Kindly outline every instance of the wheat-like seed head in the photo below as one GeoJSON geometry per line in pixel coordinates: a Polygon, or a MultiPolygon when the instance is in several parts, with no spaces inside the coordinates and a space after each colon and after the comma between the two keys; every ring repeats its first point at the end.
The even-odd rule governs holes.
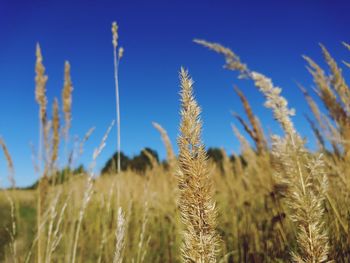
{"type": "Polygon", "coordinates": [[[350,44],[346,43],[347,42],[342,42],[342,43],[350,52],[350,44]]]}
{"type": "Polygon", "coordinates": [[[265,106],[273,111],[275,119],[279,122],[284,130],[288,134],[294,134],[295,130],[292,122],[289,116],[293,116],[295,113],[294,109],[289,109],[287,100],[282,96],[280,96],[281,90],[279,87],[275,87],[272,82],[271,79],[260,73],[252,71],[248,68],[246,64],[242,63],[239,57],[231,50],[217,43],[211,43],[204,40],[194,40],[195,43],[202,45],[224,56],[226,61],[225,67],[230,70],[238,71],[241,77],[251,78],[254,81],[255,85],[262,93],[266,99],[265,106]]]}
{"type": "Polygon", "coordinates": [[[239,89],[240,88],[236,87],[234,89],[241,101],[248,118],[251,125],[252,129],[249,128],[247,124],[246,125],[244,121],[237,113],[237,118],[242,124],[245,128],[246,130],[254,140],[255,141],[258,153],[261,153],[267,150],[267,143],[261,126],[258,117],[254,115],[253,111],[247,99],[244,95],[239,89]]]}
{"type": "Polygon", "coordinates": [[[151,164],[152,168],[153,169],[157,167],[158,166],[158,162],[156,158],[146,149],[144,149],[143,148],[142,153],[144,153],[149,160],[151,164]]]}
{"type": "Polygon", "coordinates": [[[106,142],[108,138],[110,132],[115,123],[114,119],[109,126],[102,139],[99,146],[94,150],[92,159],[94,163],[98,157],[99,156],[106,145],[106,142]]]}
{"type": "Polygon", "coordinates": [[[40,46],[41,45],[37,44],[36,51],[36,61],[35,70],[36,74],[35,81],[36,85],[35,92],[35,98],[40,107],[39,117],[42,123],[46,122],[47,103],[46,90],[46,85],[48,78],[48,77],[45,73],[45,68],[43,64],[43,59],[41,51],[40,46]]]}
{"type": "Polygon", "coordinates": [[[79,145],[79,149],[78,154],[81,155],[83,154],[84,148],[85,143],[87,142],[94,131],[95,129],[95,127],[93,127],[89,129],[84,136],[79,145]]]}
{"type": "Polygon", "coordinates": [[[13,162],[10,154],[4,140],[3,140],[1,136],[0,137],[0,145],[2,149],[6,159],[7,163],[8,170],[9,172],[8,177],[10,184],[12,188],[15,188],[16,184],[15,177],[15,172],[13,162]]]}
{"type": "Polygon", "coordinates": [[[114,48],[117,48],[118,44],[118,26],[116,22],[113,22],[112,25],[112,30],[111,28],[112,34],[112,45],[113,43],[114,48]]]}
{"type": "Polygon", "coordinates": [[[121,207],[119,207],[118,210],[117,220],[117,224],[115,232],[116,241],[114,254],[113,263],[122,263],[123,259],[123,253],[125,245],[126,222],[126,220],[125,215],[121,207]]]}
{"type": "Polygon", "coordinates": [[[321,45],[322,50],[325,60],[327,63],[331,71],[332,75],[330,80],[332,85],[333,86],[335,91],[338,93],[339,97],[343,104],[348,115],[350,115],[350,91],[348,86],[344,78],[343,77],[341,68],[339,68],[336,62],[325,47],[325,46],[321,45]]]}
{"type": "MultiPolygon", "coordinates": [[[[294,115],[294,110],[288,108],[288,102],[281,94],[281,89],[274,86],[272,80],[260,73],[249,70],[247,66],[241,63],[238,57],[236,56],[230,69],[240,71],[241,74],[253,80],[255,85],[266,98],[265,107],[270,108],[273,112],[275,118],[281,125],[286,135],[283,139],[273,136],[273,151],[277,164],[277,179],[289,186],[289,193],[287,196],[288,203],[293,212],[291,217],[299,227],[297,236],[298,246],[298,250],[292,253],[294,262],[323,262],[328,259],[329,248],[327,235],[323,226],[323,218],[324,214],[323,203],[327,189],[327,177],[322,168],[322,159],[320,158],[316,165],[312,166],[314,159],[308,156],[303,142],[300,136],[295,129],[290,117],[294,115]],[[245,67],[239,66],[241,64],[245,67]]],[[[310,59],[305,57],[313,69],[309,71],[314,75],[315,81],[322,86],[321,92],[326,92],[332,99],[336,97],[329,88],[328,81],[324,76],[322,69],[310,59]]],[[[199,43],[208,47],[219,53],[224,54],[226,61],[230,61],[233,52],[228,52],[226,47],[222,53],[221,45],[201,41],[199,43]]],[[[330,106],[334,107],[333,100],[330,106]]]]}
{"type": "Polygon", "coordinates": [[[297,238],[298,246],[297,250],[292,252],[292,257],[294,262],[327,262],[328,258],[329,248],[328,235],[326,231],[323,219],[325,214],[324,203],[328,187],[328,180],[323,160],[322,155],[315,157],[307,152],[301,140],[294,140],[294,142],[273,136],[273,155],[279,163],[276,167],[277,172],[276,176],[280,178],[280,182],[288,184],[288,197],[287,202],[292,212],[290,217],[298,227],[297,238]],[[302,184],[299,179],[303,175],[302,184]]]}
{"type": "MultiPolygon", "coordinates": [[[[350,122],[348,112],[348,105],[344,105],[338,101],[337,96],[340,97],[341,101],[345,102],[349,101],[348,100],[347,96],[348,92],[344,90],[349,89],[341,76],[340,68],[338,69],[334,61],[331,57],[326,49],[323,49],[324,55],[326,60],[330,67],[333,72],[333,76],[329,77],[327,76],[319,65],[310,58],[305,56],[304,57],[309,64],[309,68],[308,69],[311,74],[318,89],[319,95],[327,109],[329,114],[339,127],[339,132],[341,136],[341,141],[346,142],[350,140],[350,122]]],[[[350,143],[342,143],[344,150],[344,155],[346,158],[350,158],[350,143]]]]}
{"type": "Polygon", "coordinates": [[[70,68],[71,68],[70,64],[67,60],[65,63],[64,72],[64,85],[62,91],[63,112],[64,114],[65,124],[64,133],[67,140],[68,133],[71,125],[72,113],[72,97],[73,87],[71,79],[70,68]]]}
{"type": "Polygon", "coordinates": [[[72,252],[73,250],[71,262],[75,263],[76,259],[79,236],[81,225],[86,209],[91,199],[93,190],[93,183],[94,171],[96,164],[96,160],[106,145],[106,142],[108,138],[108,136],[115,122],[114,119],[109,126],[102,139],[99,145],[94,151],[92,157],[92,161],[90,165],[89,172],[89,176],[87,177],[86,184],[84,191],[84,194],[82,202],[79,213],[79,216],[76,229],[75,230],[73,247],[72,252]]]}
{"type": "Polygon", "coordinates": [[[293,136],[296,132],[292,121],[290,117],[295,115],[295,109],[289,109],[287,100],[282,96],[280,94],[282,89],[274,86],[271,80],[262,74],[257,72],[251,72],[251,77],[253,81],[254,79],[255,84],[264,95],[266,99],[265,107],[269,108],[273,111],[275,119],[279,122],[286,133],[293,136]]]}
{"type": "Polygon", "coordinates": [[[247,72],[248,74],[248,69],[246,65],[241,62],[239,57],[231,50],[230,49],[225,47],[218,43],[213,43],[203,40],[198,39],[194,39],[194,42],[201,45],[206,47],[224,56],[226,60],[226,63],[225,68],[232,70],[236,70],[242,73],[242,77],[246,76],[247,72]]]}
{"type": "Polygon", "coordinates": [[[124,53],[124,48],[122,47],[121,46],[118,50],[118,60],[121,61],[119,60],[123,57],[124,53]]]}
{"type": "Polygon", "coordinates": [[[184,262],[188,262],[212,263],[216,261],[218,237],[216,233],[216,211],[208,169],[206,153],[204,146],[201,141],[201,134],[202,124],[200,120],[200,109],[193,95],[193,82],[186,71],[182,68],[180,73],[181,87],[181,115],[180,134],[178,138],[179,154],[179,167],[178,172],[180,195],[179,203],[182,219],[184,226],[182,256],[184,262]]]}
{"type": "MultiPolygon", "coordinates": [[[[350,52],[350,44],[343,42],[342,43],[346,49],[348,49],[350,52]]],[[[350,68],[350,63],[346,62],[347,61],[342,61],[343,63],[344,64],[348,67],[350,68]]]]}
{"type": "Polygon", "coordinates": [[[317,104],[304,87],[298,84],[299,89],[301,90],[312,112],[318,123],[322,128],[323,129],[325,128],[321,117],[321,112],[317,104]]]}
{"type": "Polygon", "coordinates": [[[161,136],[163,142],[166,149],[167,159],[169,165],[171,169],[174,169],[176,165],[176,159],[171,142],[166,130],[159,124],[155,122],[152,122],[152,126],[153,125],[155,129],[157,129],[161,136]]]}
{"type": "Polygon", "coordinates": [[[52,145],[52,153],[51,162],[54,167],[56,160],[57,162],[59,148],[60,138],[59,130],[60,128],[59,108],[58,100],[56,97],[54,100],[53,109],[52,126],[53,130],[52,145]]]}
{"type": "Polygon", "coordinates": [[[337,105],[337,100],[336,95],[335,95],[333,90],[331,89],[329,85],[330,81],[325,74],[322,68],[314,61],[310,58],[304,55],[304,59],[308,62],[309,66],[307,68],[310,73],[313,77],[314,81],[318,88],[318,93],[328,109],[332,115],[336,115],[339,110],[336,105],[337,105]]]}
{"type": "Polygon", "coordinates": [[[323,150],[325,150],[325,141],[320,130],[318,128],[315,122],[307,115],[305,115],[305,117],[310,126],[313,131],[318,143],[318,146],[323,150]]]}
{"type": "Polygon", "coordinates": [[[249,143],[247,139],[243,136],[237,127],[233,124],[231,124],[231,127],[233,132],[235,136],[238,140],[241,146],[241,148],[242,152],[249,151],[250,151],[251,148],[249,143]]]}

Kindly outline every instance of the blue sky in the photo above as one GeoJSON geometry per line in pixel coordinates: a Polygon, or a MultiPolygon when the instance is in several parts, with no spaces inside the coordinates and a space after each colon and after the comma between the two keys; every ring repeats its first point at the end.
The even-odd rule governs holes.
{"type": "MultiPolygon", "coordinates": [[[[223,58],[193,43],[192,38],[202,38],[221,43],[232,48],[250,67],[271,77],[275,84],[283,88],[283,93],[297,112],[295,119],[296,126],[303,135],[310,137],[309,144],[313,148],[314,140],[303,115],[308,109],[294,82],[298,81],[311,89],[312,81],[305,68],[301,54],[307,54],[322,63],[322,59],[318,43],[324,43],[336,59],[350,60],[350,54],[341,46],[341,41],[349,42],[350,6],[346,1],[261,1],[255,0],[147,1],[125,0],[103,1],[30,1],[2,0],[0,6],[0,133],[6,141],[15,163],[17,184],[23,186],[33,183],[37,177],[32,167],[30,141],[37,145],[38,137],[38,107],[34,100],[34,79],[35,43],[40,42],[49,79],[47,87],[50,105],[56,95],[60,97],[63,80],[63,66],[65,60],[69,60],[72,67],[71,73],[74,86],[72,135],[83,136],[90,127],[95,126],[96,130],[86,146],[81,162],[87,165],[91,159],[93,149],[98,145],[111,120],[115,118],[115,107],[111,35],[110,26],[115,19],[120,26],[120,43],[126,50],[120,66],[120,78],[122,150],[129,155],[137,154],[144,147],[155,148],[163,159],[165,152],[157,132],[151,125],[151,121],[157,121],[167,129],[171,140],[175,145],[179,120],[179,89],[178,72],[181,66],[187,67],[195,82],[196,97],[203,110],[202,116],[204,123],[203,140],[208,147],[213,146],[223,147],[229,152],[240,150],[238,143],[232,133],[230,126],[234,121],[229,111],[242,112],[242,107],[232,87],[237,84],[245,93],[267,131],[279,132],[278,125],[273,121],[271,113],[262,106],[263,98],[248,81],[236,80],[236,74],[222,69],[223,58]]],[[[96,167],[101,167],[112,154],[116,147],[116,130],[114,127],[96,167]]],[[[0,177],[6,185],[6,168],[3,156],[0,153],[0,177]]]]}

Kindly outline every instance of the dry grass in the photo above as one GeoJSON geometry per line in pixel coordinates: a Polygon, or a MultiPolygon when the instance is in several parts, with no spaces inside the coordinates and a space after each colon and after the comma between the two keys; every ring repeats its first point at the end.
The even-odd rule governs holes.
{"type": "Polygon", "coordinates": [[[174,170],[176,167],[177,160],[170,140],[166,130],[159,124],[155,122],[152,122],[153,126],[157,129],[160,134],[165,147],[167,156],[167,160],[170,170],[174,170]]]}
{"type": "Polygon", "coordinates": [[[179,206],[181,213],[181,217],[184,225],[182,254],[183,262],[211,263],[216,262],[218,239],[216,231],[216,210],[212,190],[205,149],[201,141],[201,135],[202,125],[200,119],[200,109],[193,95],[193,81],[185,70],[181,69],[180,77],[181,81],[181,115],[180,134],[178,139],[179,153],[179,166],[178,173],[180,194],[179,201],[179,206]]]}
{"type": "MultiPolygon", "coordinates": [[[[13,189],[0,191],[0,261],[8,263],[33,262],[113,262],[117,263],[124,262],[297,262],[350,262],[349,246],[350,182],[349,176],[350,128],[349,113],[350,91],[341,69],[325,47],[321,48],[330,73],[326,73],[314,60],[305,56],[309,70],[316,86],[316,99],[307,90],[299,85],[314,116],[306,116],[321,147],[316,151],[310,151],[293,123],[294,111],[282,95],[282,89],[275,86],[270,78],[252,70],[231,50],[216,43],[196,39],[196,42],[224,55],[227,69],[239,72],[240,77],[251,80],[265,98],[265,106],[269,108],[284,132],[283,136],[272,135],[270,145],[258,117],[242,91],[236,89],[248,119],[234,113],[237,120],[254,142],[255,146],[251,146],[240,130],[233,124],[233,130],[241,145],[241,152],[229,156],[222,149],[220,161],[216,162],[208,158],[201,138],[202,124],[200,117],[200,109],[193,95],[193,83],[187,72],[181,68],[181,120],[178,140],[179,156],[175,155],[167,132],[158,123],[152,123],[160,133],[167,152],[167,166],[159,163],[150,152],[144,152],[153,165],[141,175],[129,170],[98,177],[95,168],[96,160],[106,144],[113,122],[92,155],[91,163],[87,172],[75,175],[69,168],[74,168],[93,129],[89,130],[71,153],[65,152],[65,156],[60,156],[60,148],[64,141],[66,149],[70,148],[69,131],[71,126],[72,86],[69,62],[65,64],[62,102],[54,100],[52,114],[48,114],[46,91],[47,78],[39,44],[36,53],[35,99],[39,106],[39,137],[37,162],[39,180],[36,190],[15,190],[14,168],[11,157],[4,140],[0,138],[0,144],[7,161],[10,182],[13,189]],[[317,104],[318,100],[324,104],[326,112],[317,104]],[[67,164],[61,165],[57,160],[67,160],[67,164]],[[57,181],[57,174],[62,171],[62,178],[57,181]]],[[[117,24],[112,25],[114,55],[117,107],[117,127],[120,128],[119,111],[118,66],[124,50],[118,47],[117,24]]],[[[116,151],[120,152],[120,132],[116,151]]]]}
{"type": "Polygon", "coordinates": [[[73,89],[71,77],[70,73],[70,69],[71,67],[68,61],[65,62],[64,71],[64,83],[62,91],[62,95],[63,109],[65,123],[64,134],[64,136],[67,144],[69,134],[70,126],[71,128],[72,110],[72,95],[73,89]]]}

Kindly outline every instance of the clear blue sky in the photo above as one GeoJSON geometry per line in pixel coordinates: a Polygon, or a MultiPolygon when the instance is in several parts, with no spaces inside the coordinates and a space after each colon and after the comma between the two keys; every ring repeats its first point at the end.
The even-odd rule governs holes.
{"type": "MultiPolygon", "coordinates": [[[[18,185],[23,186],[33,183],[37,177],[33,171],[29,141],[37,145],[38,137],[38,107],[34,100],[34,70],[36,42],[40,42],[49,79],[47,87],[49,102],[61,94],[64,61],[69,60],[72,67],[72,78],[74,86],[72,134],[82,136],[91,126],[96,126],[96,131],[87,145],[81,162],[88,165],[93,150],[98,144],[111,120],[115,118],[115,108],[111,35],[110,26],[115,19],[120,25],[120,44],[126,48],[120,68],[120,78],[122,149],[127,155],[135,155],[145,146],[156,149],[163,159],[165,152],[157,132],[150,123],[155,120],[164,126],[175,145],[179,118],[179,89],[178,72],[181,65],[188,68],[195,82],[195,93],[203,111],[204,130],[203,137],[205,145],[223,147],[229,152],[239,150],[238,143],[232,133],[230,125],[234,121],[230,114],[231,110],[242,113],[242,107],[232,88],[235,83],[244,91],[263,123],[264,129],[279,132],[278,126],[273,122],[271,113],[263,108],[261,95],[246,81],[237,80],[236,75],[221,68],[223,61],[221,57],[194,44],[192,38],[201,38],[219,42],[232,48],[250,67],[271,77],[275,83],[283,88],[283,93],[297,112],[295,119],[297,128],[306,136],[312,135],[303,115],[308,109],[294,81],[300,82],[310,88],[312,83],[301,55],[306,54],[322,62],[318,42],[325,44],[336,59],[350,60],[350,54],[341,45],[341,41],[349,42],[350,4],[345,1],[325,0],[301,1],[215,0],[187,1],[179,0],[139,1],[133,0],[117,1],[65,1],[29,1],[1,0],[0,8],[0,133],[6,141],[14,160],[18,185]]],[[[116,147],[116,129],[114,129],[98,162],[98,168],[110,157],[116,147]]],[[[6,168],[2,152],[0,158],[0,178],[6,182],[6,168]]],[[[314,145],[314,140],[310,138],[310,146],[314,145]]]]}

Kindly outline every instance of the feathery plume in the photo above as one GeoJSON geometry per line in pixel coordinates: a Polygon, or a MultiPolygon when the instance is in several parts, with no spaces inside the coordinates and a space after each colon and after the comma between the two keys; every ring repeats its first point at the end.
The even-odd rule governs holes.
{"type": "Polygon", "coordinates": [[[295,141],[282,139],[275,136],[273,138],[273,156],[276,161],[275,166],[277,172],[276,176],[280,179],[280,182],[288,184],[288,194],[287,203],[292,212],[290,217],[298,228],[297,237],[298,248],[292,252],[292,257],[294,262],[327,262],[329,249],[328,236],[325,229],[323,218],[325,213],[324,203],[328,186],[328,179],[325,171],[325,167],[321,154],[316,158],[307,152],[301,140],[295,141]]]}
{"type": "MultiPolygon", "coordinates": [[[[47,104],[46,89],[46,85],[48,78],[45,74],[45,68],[43,64],[43,59],[40,47],[37,43],[36,50],[36,58],[35,73],[36,71],[35,82],[36,85],[35,90],[35,98],[39,106],[39,169],[41,169],[41,162],[43,158],[43,144],[47,150],[47,144],[48,137],[47,126],[47,104]]],[[[44,177],[39,183],[38,192],[39,197],[38,198],[37,221],[38,230],[39,232],[41,221],[41,217],[43,202],[42,198],[45,194],[45,183],[46,181],[44,177]]],[[[38,262],[41,263],[41,253],[42,241],[41,234],[42,233],[38,232],[38,244],[37,246],[38,262]]]]}
{"type": "Polygon", "coordinates": [[[249,127],[244,121],[238,114],[234,114],[234,115],[241,123],[244,127],[245,129],[255,142],[258,154],[263,152],[266,151],[267,147],[267,143],[259,121],[257,116],[255,116],[249,103],[247,99],[244,95],[242,91],[240,91],[238,87],[234,87],[235,92],[236,92],[240,99],[242,103],[247,116],[252,128],[250,129],[249,127]]]}
{"type": "Polygon", "coordinates": [[[115,250],[114,254],[113,263],[122,263],[123,259],[123,253],[125,245],[125,239],[126,225],[126,221],[125,216],[121,207],[118,208],[117,225],[115,233],[116,241],[115,250]]]}
{"type": "Polygon", "coordinates": [[[152,169],[156,168],[158,166],[158,162],[156,158],[146,149],[144,149],[143,148],[142,153],[145,154],[149,161],[150,161],[152,169]]]}
{"type": "Polygon", "coordinates": [[[304,56],[309,65],[308,69],[313,78],[316,85],[321,98],[331,117],[339,126],[339,132],[341,136],[342,145],[344,149],[344,154],[345,158],[350,158],[350,144],[346,142],[350,141],[350,123],[349,116],[347,110],[348,105],[344,107],[337,99],[337,95],[334,93],[334,89],[338,94],[339,96],[343,96],[343,101],[347,101],[346,94],[348,93],[344,90],[348,88],[345,83],[340,74],[339,70],[335,64],[327,51],[323,48],[324,55],[328,64],[329,64],[334,75],[330,77],[326,76],[324,72],[320,66],[315,62],[311,58],[304,56]],[[335,85],[332,90],[331,85],[335,85]]]}
{"type": "Polygon", "coordinates": [[[114,21],[112,24],[112,43],[115,49],[116,47],[117,49],[118,43],[118,26],[116,22],[114,21]]]}
{"type": "Polygon", "coordinates": [[[287,134],[291,136],[295,134],[295,129],[293,123],[290,118],[290,117],[295,115],[295,109],[289,109],[287,100],[282,96],[280,94],[282,90],[278,87],[275,87],[270,79],[260,73],[252,71],[251,73],[251,77],[255,84],[259,89],[261,93],[265,96],[266,100],[265,104],[264,104],[266,108],[270,108],[273,111],[274,117],[281,125],[283,129],[287,134]]]}
{"type": "Polygon", "coordinates": [[[52,153],[51,162],[52,166],[54,166],[58,158],[59,145],[60,141],[60,137],[59,132],[60,126],[59,109],[58,100],[56,97],[54,100],[53,109],[53,113],[52,124],[53,128],[52,147],[52,153]]]}
{"type": "MultiPolygon", "coordinates": [[[[138,245],[137,244],[138,249],[137,253],[136,262],[133,258],[132,262],[140,263],[145,261],[144,260],[144,259],[147,253],[147,246],[150,240],[150,235],[146,240],[146,228],[148,224],[149,218],[149,204],[147,199],[144,204],[144,209],[142,219],[141,232],[140,230],[138,245]]],[[[145,191],[145,195],[148,190],[148,185],[146,185],[145,191]]]]}
{"type": "Polygon", "coordinates": [[[248,73],[248,69],[246,65],[241,62],[239,57],[231,50],[228,48],[222,46],[221,44],[217,43],[211,43],[204,40],[196,39],[194,39],[194,42],[198,44],[206,47],[218,53],[223,55],[225,57],[226,63],[224,67],[231,70],[236,70],[242,73],[241,74],[242,78],[243,77],[248,73]]]}
{"type": "Polygon", "coordinates": [[[121,46],[118,50],[118,60],[121,61],[119,60],[123,57],[124,53],[124,48],[122,47],[121,46]]]}
{"type": "Polygon", "coordinates": [[[171,142],[166,130],[159,124],[155,122],[152,122],[152,126],[153,125],[155,129],[157,129],[160,134],[164,145],[166,149],[167,159],[170,169],[174,169],[176,165],[176,159],[171,142]]]}
{"type": "Polygon", "coordinates": [[[41,170],[41,162],[43,158],[43,145],[47,146],[47,142],[48,134],[45,128],[47,125],[47,104],[46,89],[46,85],[48,77],[45,73],[45,68],[43,64],[43,59],[40,46],[41,45],[37,44],[36,49],[36,59],[35,70],[36,74],[35,79],[35,99],[39,106],[39,167],[41,170]]]}
{"type": "MultiPolygon", "coordinates": [[[[281,89],[273,85],[271,79],[260,73],[249,70],[247,66],[244,67],[234,66],[237,61],[241,62],[237,56],[232,59],[235,64],[231,67],[226,67],[232,70],[238,70],[241,74],[253,80],[255,85],[264,96],[266,100],[265,107],[270,108],[274,114],[274,118],[279,122],[286,135],[282,138],[273,135],[273,156],[278,164],[276,168],[277,172],[276,176],[282,182],[288,185],[289,191],[287,198],[289,206],[293,212],[291,217],[295,223],[299,228],[297,235],[298,247],[297,251],[292,252],[294,262],[322,262],[328,259],[329,246],[327,234],[324,229],[323,217],[325,212],[323,204],[327,189],[327,177],[323,169],[323,162],[321,157],[316,159],[306,153],[304,143],[295,129],[291,118],[294,114],[294,110],[289,108],[287,101],[281,94],[281,89]]],[[[314,62],[307,58],[310,64],[316,71],[311,71],[316,77],[315,79],[325,86],[324,90],[331,91],[326,84],[327,82],[321,69],[314,62]]],[[[210,42],[203,41],[198,43],[212,49],[210,42]]],[[[215,48],[215,52],[222,53],[219,48],[215,48]]],[[[332,97],[332,92],[328,94],[332,97]]],[[[221,45],[215,44],[216,47],[221,45]]],[[[226,64],[228,60],[226,56],[226,64]]]]}
{"type": "Polygon", "coordinates": [[[320,149],[325,150],[325,142],[323,137],[315,122],[307,115],[305,113],[305,117],[310,126],[313,131],[318,143],[318,145],[320,149]]]}
{"type": "Polygon", "coordinates": [[[250,145],[248,141],[241,133],[237,127],[233,124],[231,124],[231,127],[234,134],[238,140],[240,144],[242,153],[243,152],[247,152],[251,150],[251,149],[250,145]]]}
{"type": "Polygon", "coordinates": [[[181,68],[180,76],[181,82],[181,115],[180,134],[178,138],[179,154],[179,163],[178,174],[180,194],[179,203],[182,221],[184,226],[182,257],[184,262],[190,262],[211,263],[216,261],[218,237],[216,233],[216,211],[208,169],[206,152],[201,141],[201,135],[202,125],[200,119],[200,109],[193,95],[193,81],[185,70],[181,68]]]}
{"type": "Polygon", "coordinates": [[[306,100],[308,105],[321,128],[324,129],[325,129],[325,127],[321,117],[321,112],[317,104],[308,92],[304,87],[298,84],[299,89],[301,90],[306,100]]]}
{"type": "Polygon", "coordinates": [[[342,102],[348,115],[350,114],[350,91],[348,85],[347,85],[345,80],[342,75],[342,69],[338,67],[337,63],[336,62],[325,47],[321,43],[321,48],[325,59],[331,71],[332,77],[331,75],[330,81],[334,89],[337,93],[339,97],[339,98],[342,102]]]}
{"type": "Polygon", "coordinates": [[[69,62],[67,61],[65,62],[64,73],[64,85],[62,91],[62,95],[63,109],[65,122],[64,133],[67,144],[68,138],[69,130],[71,126],[72,112],[72,97],[73,87],[71,79],[70,70],[71,67],[69,62]]]}
{"type": "Polygon", "coordinates": [[[347,42],[342,42],[342,43],[350,52],[350,44],[346,43],[347,42]]]}
{"type": "Polygon", "coordinates": [[[309,64],[308,70],[313,77],[315,83],[318,88],[318,91],[322,100],[330,113],[333,119],[337,120],[339,122],[343,121],[347,118],[346,113],[342,107],[338,104],[336,95],[334,93],[329,84],[329,80],[320,66],[310,58],[306,56],[303,57],[309,64]]]}
{"type": "Polygon", "coordinates": [[[95,127],[93,127],[89,129],[84,136],[79,145],[79,155],[82,155],[84,151],[84,146],[86,142],[87,142],[94,131],[95,129],[95,127]]]}
{"type": "MultiPolygon", "coordinates": [[[[328,117],[321,113],[321,112],[317,104],[311,96],[304,87],[298,84],[299,89],[301,90],[319,126],[325,134],[325,138],[329,140],[335,153],[338,157],[340,154],[337,144],[341,141],[341,137],[338,131],[333,125],[330,121],[328,117]]],[[[308,117],[308,121],[317,139],[320,144],[321,145],[325,143],[322,136],[321,132],[317,127],[316,123],[315,123],[309,118],[308,117]]]]}
{"type": "Polygon", "coordinates": [[[35,92],[35,98],[40,107],[39,116],[40,119],[42,123],[46,122],[47,115],[46,117],[47,107],[46,86],[47,81],[48,77],[45,73],[45,68],[43,64],[43,59],[41,51],[40,46],[41,45],[37,44],[36,49],[36,61],[35,70],[36,74],[35,81],[36,85],[35,92]]]}
{"type": "Polygon", "coordinates": [[[217,43],[211,43],[207,41],[203,40],[199,40],[195,39],[194,42],[201,45],[206,47],[220,54],[224,55],[226,62],[225,68],[235,71],[239,72],[241,77],[249,78],[253,80],[256,86],[266,98],[265,106],[273,111],[275,119],[279,122],[286,133],[290,134],[294,132],[294,127],[292,122],[289,117],[295,114],[295,109],[289,109],[287,100],[284,97],[280,96],[281,90],[279,87],[275,87],[270,79],[260,73],[252,71],[248,69],[247,65],[242,63],[239,57],[231,50],[217,43]]]}
{"type": "Polygon", "coordinates": [[[77,249],[79,237],[79,235],[85,211],[91,199],[92,193],[94,170],[96,165],[96,161],[99,155],[100,155],[106,144],[107,139],[110,132],[115,122],[113,120],[104,135],[101,141],[99,146],[94,150],[92,157],[92,162],[90,166],[89,176],[87,177],[85,189],[81,207],[80,206],[79,216],[76,229],[75,228],[74,240],[72,256],[71,263],[75,263],[76,259],[77,249]]]}
{"type": "Polygon", "coordinates": [[[15,172],[13,162],[10,154],[4,140],[3,140],[1,136],[0,137],[0,145],[2,149],[5,156],[7,162],[8,172],[8,179],[12,188],[15,188],[16,184],[15,177],[15,172]]]}
{"type": "MultiPolygon", "coordinates": [[[[348,43],[342,42],[342,43],[346,49],[347,48],[350,52],[350,45],[348,43]]],[[[348,67],[350,68],[350,63],[346,62],[347,61],[342,61],[343,63],[344,64],[348,67]]]]}

